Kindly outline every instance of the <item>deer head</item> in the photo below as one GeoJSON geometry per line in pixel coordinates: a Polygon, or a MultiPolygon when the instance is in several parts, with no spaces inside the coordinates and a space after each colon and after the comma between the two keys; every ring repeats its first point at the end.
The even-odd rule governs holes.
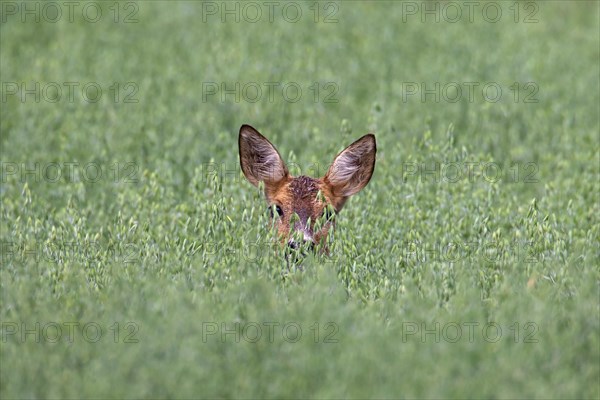
{"type": "Polygon", "coordinates": [[[239,133],[239,152],[241,168],[248,181],[256,186],[264,181],[264,192],[268,204],[271,220],[275,225],[283,243],[294,249],[304,245],[312,248],[322,243],[335,222],[334,216],[340,212],[349,197],[357,193],[367,185],[371,178],[374,170],[376,150],[376,142],[374,134],[367,134],[350,145],[335,157],[325,176],[318,179],[305,176],[291,176],[280,154],[272,143],[251,126],[243,124],[239,133]]]}

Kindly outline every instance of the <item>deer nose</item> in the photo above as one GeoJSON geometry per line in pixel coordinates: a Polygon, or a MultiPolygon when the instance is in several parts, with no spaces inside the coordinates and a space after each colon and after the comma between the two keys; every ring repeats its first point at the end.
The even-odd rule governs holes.
{"type": "MultiPolygon", "coordinates": [[[[302,247],[308,247],[309,250],[312,251],[314,250],[315,244],[312,240],[304,240],[302,244],[302,247]]],[[[296,250],[300,247],[299,243],[293,240],[289,240],[287,244],[290,249],[296,250]]]]}

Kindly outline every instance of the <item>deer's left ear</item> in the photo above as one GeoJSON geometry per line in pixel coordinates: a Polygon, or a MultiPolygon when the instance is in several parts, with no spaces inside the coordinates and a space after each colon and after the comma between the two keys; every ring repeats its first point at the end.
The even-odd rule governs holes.
{"type": "Polygon", "coordinates": [[[339,198],[339,202],[342,206],[346,198],[357,193],[367,185],[371,178],[374,171],[376,151],[376,142],[374,134],[367,134],[350,145],[336,156],[328,171],[323,179],[324,182],[333,196],[339,198]]]}

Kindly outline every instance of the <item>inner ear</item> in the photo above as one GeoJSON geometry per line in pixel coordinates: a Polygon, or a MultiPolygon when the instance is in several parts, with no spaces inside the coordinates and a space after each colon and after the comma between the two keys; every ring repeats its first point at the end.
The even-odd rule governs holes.
{"type": "Polygon", "coordinates": [[[248,125],[242,125],[239,134],[239,149],[240,165],[245,176],[253,185],[257,186],[259,182],[264,181],[266,186],[271,186],[278,183],[289,175],[287,168],[275,146],[255,129],[248,125]]]}
{"type": "Polygon", "coordinates": [[[357,193],[365,187],[371,179],[375,167],[376,146],[375,135],[369,134],[362,137],[350,145],[336,156],[332,164],[324,178],[324,182],[329,188],[333,196],[338,197],[346,198],[357,193]]]}

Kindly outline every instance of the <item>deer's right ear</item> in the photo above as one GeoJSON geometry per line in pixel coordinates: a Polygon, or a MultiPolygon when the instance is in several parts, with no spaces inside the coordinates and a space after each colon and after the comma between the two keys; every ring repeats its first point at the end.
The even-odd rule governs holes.
{"type": "Polygon", "coordinates": [[[277,150],[272,143],[251,126],[247,125],[242,125],[239,134],[239,154],[241,167],[245,176],[253,185],[258,186],[259,181],[264,181],[266,185],[275,184],[290,175],[286,166],[277,150]]]}

